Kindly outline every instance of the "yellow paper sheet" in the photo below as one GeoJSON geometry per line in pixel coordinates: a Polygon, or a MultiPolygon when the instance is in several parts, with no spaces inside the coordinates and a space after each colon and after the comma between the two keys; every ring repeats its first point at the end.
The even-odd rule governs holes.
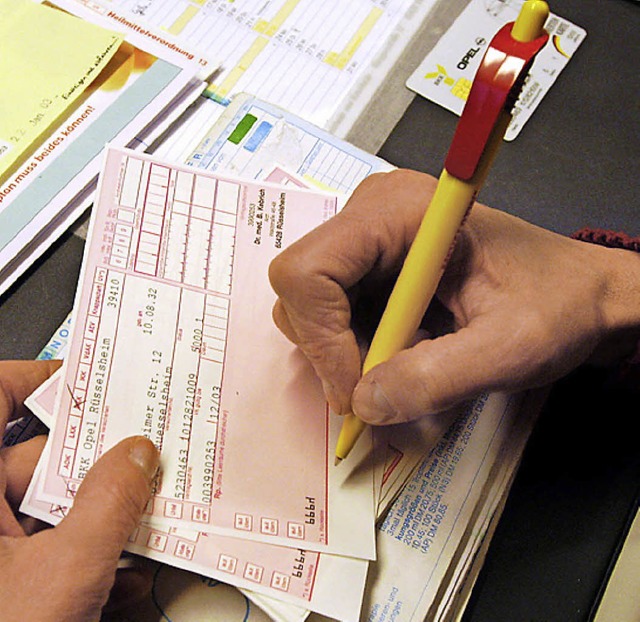
{"type": "Polygon", "coordinates": [[[118,49],[122,41],[122,35],[94,25],[56,9],[28,0],[0,0],[0,93],[0,182],[51,127],[59,116],[71,107],[100,73],[118,49]]]}

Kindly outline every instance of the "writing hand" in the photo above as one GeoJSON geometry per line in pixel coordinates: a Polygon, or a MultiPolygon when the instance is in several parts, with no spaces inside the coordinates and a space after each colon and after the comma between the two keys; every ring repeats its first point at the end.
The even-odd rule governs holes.
{"type": "Polygon", "coordinates": [[[270,266],[270,278],[278,299],[272,312],[277,326],[306,353],[323,383],[328,401],[337,413],[352,411],[364,421],[374,424],[402,422],[446,409],[485,390],[516,390],[547,384],[593,356],[614,332],[639,326],[632,283],[640,283],[639,257],[628,251],[608,249],[567,238],[480,204],[475,204],[460,234],[437,293],[438,300],[450,314],[451,331],[432,339],[417,339],[417,344],[376,367],[360,380],[361,355],[357,333],[360,311],[385,296],[399,269],[437,182],[430,175],[401,170],[369,177],[356,190],[342,212],[285,250],[270,266]]]}

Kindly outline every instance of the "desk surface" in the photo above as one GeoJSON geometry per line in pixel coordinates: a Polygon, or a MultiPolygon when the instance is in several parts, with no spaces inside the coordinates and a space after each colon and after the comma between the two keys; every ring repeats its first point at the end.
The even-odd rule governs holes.
{"type": "MultiPolygon", "coordinates": [[[[555,386],[527,449],[465,618],[468,622],[536,620],[565,622],[588,619],[626,524],[640,481],[640,459],[637,442],[640,423],[629,403],[630,396],[612,391],[605,373],[581,369],[555,386]]],[[[640,22],[640,5],[630,0],[555,0],[551,9],[586,29],[588,37],[516,140],[504,145],[480,200],[565,235],[585,225],[622,230],[634,235],[640,234],[638,177],[640,173],[640,121],[638,114],[636,71],[640,64],[640,48],[636,45],[640,22]]],[[[84,242],[68,233],[0,301],[0,358],[34,358],[71,308],[84,242]]],[[[457,118],[434,104],[415,98],[379,153],[393,164],[439,174],[457,118]]]]}

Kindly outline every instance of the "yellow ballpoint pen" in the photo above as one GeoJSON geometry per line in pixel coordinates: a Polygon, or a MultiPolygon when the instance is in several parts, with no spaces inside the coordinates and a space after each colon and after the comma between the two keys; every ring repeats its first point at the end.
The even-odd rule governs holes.
{"type": "MultiPolygon", "coordinates": [[[[475,78],[459,122],[436,189],[407,255],[363,363],[362,375],[410,345],[429,304],[435,294],[457,234],[485,179],[511,118],[511,111],[535,56],[548,39],[544,24],[549,14],[549,6],[542,0],[526,0],[516,20],[506,25],[498,32],[489,45],[475,78]]],[[[352,414],[346,414],[336,446],[336,465],[346,458],[367,425],[352,414]]]]}

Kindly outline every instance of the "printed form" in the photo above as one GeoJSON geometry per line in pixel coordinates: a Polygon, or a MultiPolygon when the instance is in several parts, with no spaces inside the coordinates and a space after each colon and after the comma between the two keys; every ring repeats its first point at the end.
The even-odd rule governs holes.
{"type": "MultiPolygon", "coordinates": [[[[364,560],[256,542],[174,527],[158,529],[142,521],[130,538],[125,550],[238,587],[277,619],[284,621],[305,619],[301,612],[314,611],[333,618],[354,622],[359,619],[369,562],[364,560]]],[[[54,525],[65,518],[68,506],[48,503],[37,499],[38,482],[42,480],[45,463],[41,459],[21,507],[22,512],[54,525]]]]}
{"type": "Polygon", "coordinates": [[[201,50],[223,66],[209,89],[211,96],[221,101],[226,101],[237,94],[246,91],[283,107],[325,128],[331,118],[342,108],[357,79],[365,73],[392,38],[395,30],[407,15],[415,11],[419,3],[402,0],[352,0],[348,2],[319,2],[312,0],[210,0],[115,0],[99,3],[86,0],[74,0],[88,6],[125,26],[150,25],[169,33],[178,40],[201,50]]]}
{"type": "Polygon", "coordinates": [[[459,409],[458,418],[414,471],[378,526],[378,560],[369,568],[363,617],[372,622],[381,622],[392,619],[401,622],[459,619],[478,571],[514,474],[541,403],[540,393],[530,392],[510,396],[502,393],[482,394],[459,409]]]}
{"type": "Polygon", "coordinates": [[[160,163],[128,151],[110,150],[101,180],[99,206],[96,211],[75,307],[76,319],[65,367],[64,388],[59,394],[48,468],[43,483],[43,499],[67,504],[93,462],[120,439],[131,434],[146,434],[162,451],[162,473],[146,520],[153,525],[176,526],[270,543],[369,559],[374,557],[373,486],[370,475],[344,472],[329,465],[340,421],[329,415],[320,385],[307,361],[275,328],[270,315],[274,297],[267,279],[267,265],[280,249],[336,212],[336,197],[298,189],[238,180],[160,163]],[[296,202],[298,209],[288,212],[289,202],[296,202]]]}
{"type": "MultiPolygon", "coordinates": [[[[143,521],[131,535],[126,550],[155,560],[233,585],[241,589],[275,619],[285,622],[297,622],[307,617],[303,614],[309,610],[342,620],[356,620],[359,616],[369,563],[364,560],[315,552],[302,549],[277,546],[199,532],[183,528],[150,526],[143,521]]],[[[46,460],[41,459],[21,506],[21,512],[55,525],[66,516],[68,508],[62,505],[44,502],[38,499],[36,494],[46,460]]],[[[61,368],[39,387],[25,402],[32,411],[51,428],[56,395],[59,390],[63,370],[61,368]]]]}
{"type": "Polygon", "coordinates": [[[262,178],[271,173],[275,166],[280,166],[304,179],[311,186],[324,188],[348,196],[354,191],[359,183],[372,173],[393,170],[393,166],[381,159],[337,138],[330,133],[279,107],[247,94],[238,94],[215,124],[204,136],[187,160],[188,164],[198,168],[252,178],[262,178]]]}
{"type": "MultiPolygon", "coordinates": [[[[300,606],[339,619],[357,619],[367,571],[367,563],[343,557],[253,543],[253,549],[247,553],[245,544],[236,539],[220,537],[175,527],[157,526],[152,528],[145,524],[132,536],[128,550],[238,586],[277,620],[300,620],[300,606]],[[240,553],[235,545],[238,541],[244,549],[240,553]],[[311,573],[314,579],[310,584],[306,579],[311,573]]],[[[276,182],[276,162],[284,162],[308,182],[337,187],[349,193],[369,173],[393,168],[382,160],[362,151],[285,111],[255,99],[242,96],[235,98],[217,129],[223,138],[212,152],[210,147],[205,153],[209,169],[228,174],[258,176],[273,168],[267,179],[276,182]]],[[[61,506],[38,502],[34,486],[23,506],[23,511],[48,522],[57,522],[65,515],[61,506]]],[[[52,384],[47,384],[34,394],[30,406],[49,422],[53,413],[52,384]]],[[[283,172],[277,180],[281,184],[290,180],[283,172]]],[[[208,133],[213,141],[216,129],[208,133]]]]}

